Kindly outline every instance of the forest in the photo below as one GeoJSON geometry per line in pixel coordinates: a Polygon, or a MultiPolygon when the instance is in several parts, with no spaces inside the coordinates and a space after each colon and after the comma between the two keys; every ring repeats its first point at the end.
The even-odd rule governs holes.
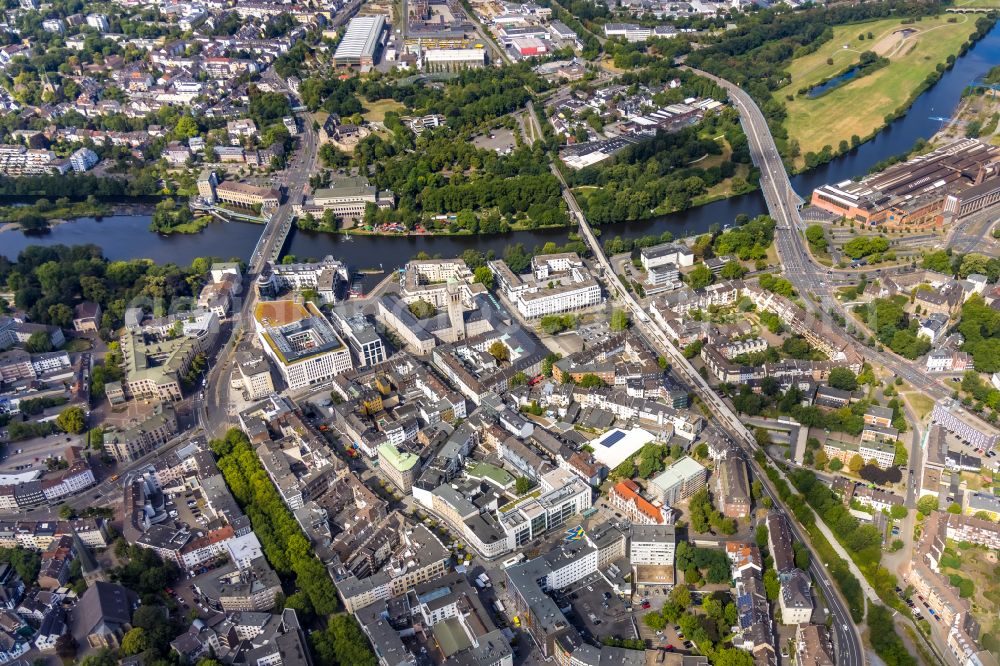
{"type": "Polygon", "coordinates": [[[723,149],[717,141],[700,137],[697,128],[687,128],[674,133],[660,132],[652,139],[627,147],[616,155],[612,164],[591,166],[570,174],[570,183],[581,194],[580,201],[591,223],[597,225],[648,218],[657,210],[679,210],[689,207],[697,196],[704,194],[708,188],[735,174],[735,165],[728,160],[706,169],[688,166],[692,162],[706,156],[720,155],[723,149]]]}

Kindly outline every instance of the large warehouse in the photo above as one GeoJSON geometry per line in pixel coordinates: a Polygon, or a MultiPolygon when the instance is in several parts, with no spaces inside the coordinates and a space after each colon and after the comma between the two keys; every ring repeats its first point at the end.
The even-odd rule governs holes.
{"type": "Polygon", "coordinates": [[[382,15],[352,17],[349,23],[345,34],[334,54],[334,66],[374,66],[386,26],[386,17],[382,15]]]}
{"type": "Polygon", "coordinates": [[[811,197],[812,205],[842,217],[868,225],[883,225],[887,228],[933,228],[1000,202],[1000,148],[974,139],[963,139],[948,144],[855,182],[849,180],[816,188],[811,197]]]}

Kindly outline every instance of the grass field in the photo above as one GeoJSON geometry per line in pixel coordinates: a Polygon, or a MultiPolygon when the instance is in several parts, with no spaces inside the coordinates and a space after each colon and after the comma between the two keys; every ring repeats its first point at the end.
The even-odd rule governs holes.
{"type": "Polygon", "coordinates": [[[401,111],[405,110],[405,106],[397,101],[389,99],[385,99],[372,102],[365,102],[364,105],[366,111],[363,116],[367,122],[381,122],[385,119],[385,114],[390,111],[401,111]]]}
{"type": "MultiPolygon", "coordinates": [[[[798,140],[802,154],[821,151],[826,144],[836,150],[841,139],[849,141],[854,134],[864,139],[884,126],[884,117],[906,103],[928,75],[950,55],[954,55],[973,32],[978,14],[946,15],[936,18],[927,18],[912,24],[902,24],[899,19],[888,19],[834,28],[834,38],[813,53],[793,60],[788,69],[792,81],[773,94],[786,105],[788,113],[787,126],[790,138],[798,140]],[[861,53],[869,50],[888,58],[889,65],[847,83],[816,99],[795,94],[801,87],[811,87],[857,63],[861,53]],[[910,28],[918,32],[905,36],[898,31],[910,28]],[[872,39],[858,40],[859,36],[872,33],[872,39]],[[786,100],[788,95],[794,96],[792,101],[786,100]],[[956,23],[947,23],[950,17],[956,23]]],[[[798,167],[804,162],[800,156],[798,167]]]]}
{"type": "Polygon", "coordinates": [[[982,8],[991,9],[1000,8],[1000,0],[956,0],[953,5],[957,8],[982,8]]]}
{"type": "Polygon", "coordinates": [[[904,398],[915,412],[918,419],[922,420],[933,410],[934,402],[930,397],[918,392],[906,392],[902,394],[904,398]]]}

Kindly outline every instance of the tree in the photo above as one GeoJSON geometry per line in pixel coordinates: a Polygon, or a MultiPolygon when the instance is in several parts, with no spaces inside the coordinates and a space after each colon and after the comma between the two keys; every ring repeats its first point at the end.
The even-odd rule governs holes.
{"type": "Polygon", "coordinates": [[[804,571],[808,571],[810,563],[811,557],[810,551],[804,543],[798,542],[793,542],[794,559],[796,567],[804,571]]]}
{"type": "Polygon", "coordinates": [[[361,631],[352,615],[337,614],[330,617],[325,631],[314,631],[310,633],[318,666],[343,666],[347,664],[354,666],[377,666],[377,661],[365,636],[361,631]]]}
{"type": "Polygon", "coordinates": [[[916,505],[918,512],[925,516],[938,509],[939,503],[938,498],[932,495],[925,495],[920,497],[916,505]]]}
{"type": "Polygon", "coordinates": [[[763,578],[763,582],[767,598],[771,601],[775,601],[778,597],[780,593],[780,583],[776,572],[772,566],[765,571],[763,578]]]}
{"type": "Polygon", "coordinates": [[[43,331],[38,331],[32,333],[25,344],[25,349],[31,353],[44,353],[53,351],[54,347],[48,334],[43,331]]]}
{"type": "Polygon", "coordinates": [[[437,310],[434,305],[427,301],[419,299],[409,304],[408,308],[413,316],[419,319],[425,319],[433,317],[437,314],[437,310]]]}
{"type": "Polygon", "coordinates": [[[857,378],[849,368],[841,367],[834,367],[829,374],[828,382],[831,387],[847,391],[854,391],[858,387],[857,378]]]}
{"type": "Polygon", "coordinates": [[[900,520],[906,518],[908,513],[908,509],[904,506],[900,505],[893,505],[890,510],[890,515],[893,519],[900,520]]]}
{"type": "Polygon", "coordinates": [[[962,506],[956,503],[953,503],[948,506],[947,511],[948,513],[958,515],[962,513],[962,506]]]}
{"type": "Polygon", "coordinates": [[[492,289],[494,284],[492,271],[486,266],[480,266],[474,270],[474,282],[482,284],[488,289],[492,289]]]}
{"type": "Polygon", "coordinates": [[[628,314],[623,310],[616,309],[612,313],[610,323],[610,329],[617,332],[624,331],[630,327],[630,320],[628,314]]]}
{"type": "Polygon", "coordinates": [[[507,346],[502,341],[498,340],[489,345],[488,351],[497,361],[504,362],[508,361],[510,357],[510,352],[507,346]]]}
{"type": "Polygon", "coordinates": [[[521,476],[516,479],[515,486],[515,490],[518,495],[524,495],[530,490],[533,485],[532,481],[527,477],[521,476]]]}
{"type": "Polygon", "coordinates": [[[861,469],[864,465],[864,461],[860,454],[854,454],[851,458],[848,464],[848,468],[854,473],[857,474],[861,469]]]}
{"type": "Polygon", "coordinates": [[[55,647],[57,655],[66,663],[70,663],[75,659],[77,652],[77,643],[74,637],[69,632],[60,636],[57,640],[55,647]]]}
{"type": "Polygon", "coordinates": [[[690,591],[685,585],[678,585],[671,590],[670,597],[671,600],[683,609],[690,607],[692,601],[690,591]]]}
{"type": "Polygon", "coordinates": [[[76,406],[66,407],[57,417],[56,422],[57,426],[66,433],[73,434],[79,434],[83,432],[86,427],[86,416],[82,408],[76,406]]]}
{"type": "Polygon", "coordinates": [[[655,631],[662,631],[667,625],[667,620],[662,614],[655,611],[649,611],[643,619],[644,624],[655,631]]]}
{"type": "Polygon", "coordinates": [[[553,372],[553,366],[555,362],[561,359],[561,354],[555,353],[551,353],[542,361],[541,368],[541,374],[547,377],[551,377],[553,372]]]}
{"type": "Polygon", "coordinates": [[[759,549],[763,551],[767,549],[768,543],[768,528],[764,523],[757,526],[755,533],[755,540],[759,549]]]}
{"type": "Polygon", "coordinates": [[[843,462],[839,458],[835,458],[829,461],[828,466],[830,470],[835,472],[843,469],[843,462]]]}
{"type": "Polygon", "coordinates": [[[814,467],[819,470],[821,470],[825,468],[829,461],[828,456],[824,450],[820,449],[814,455],[814,467]]]}
{"type": "Polygon", "coordinates": [[[121,643],[121,649],[124,654],[128,656],[138,654],[147,650],[150,646],[150,642],[147,635],[146,630],[140,627],[136,627],[129,630],[123,637],[121,643]]]}
{"type": "Polygon", "coordinates": [[[740,279],[746,275],[747,271],[745,267],[739,262],[732,259],[723,266],[720,272],[720,277],[730,280],[740,279]]]}
{"type": "Polygon", "coordinates": [[[712,283],[714,277],[710,269],[704,263],[700,263],[687,275],[689,286],[693,289],[700,289],[705,287],[712,283]]]}

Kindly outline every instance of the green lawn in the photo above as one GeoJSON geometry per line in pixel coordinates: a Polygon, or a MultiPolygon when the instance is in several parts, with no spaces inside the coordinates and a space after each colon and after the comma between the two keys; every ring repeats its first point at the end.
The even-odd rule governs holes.
{"type": "Polygon", "coordinates": [[[826,144],[836,150],[841,140],[850,140],[853,134],[865,138],[884,126],[884,118],[906,103],[928,75],[950,55],[954,55],[973,32],[978,14],[958,15],[945,14],[938,18],[926,18],[916,23],[903,25],[898,18],[834,27],[834,38],[813,53],[793,60],[788,68],[792,82],[773,93],[788,109],[787,127],[790,137],[799,141],[802,154],[821,151],[826,144]],[[889,65],[847,83],[815,100],[797,94],[798,89],[812,86],[847,69],[858,61],[861,53],[868,50],[889,58],[889,65]],[[904,38],[897,31],[913,28],[917,33],[904,38]],[[871,32],[872,39],[857,39],[871,32]],[[957,23],[948,23],[949,18],[955,19],[957,23]],[[786,95],[795,96],[791,102],[786,95]]]}
{"type": "Polygon", "coordinates": [[[956,8],[984,8],[991,9],[1000,8],[1000,0],[956,0],[954,4],[956,8]]]}
{"type": "Polygon", "coordinates": [[[922,420],[932,411],[934,404],[934,400],[922,393],[918,392],[906,392],[902,394],[911,407],[915,412],[918,419],[922,420]]]}
{"type": "Polygon", "coordinates": [[[68,340],[64,346],[63,350],[70,353],[76,353],[90,350],[93,346],[90,340],[86,338],[74,338],[68,340]]]}
{"type": "Polygon", "coordinates": [[[366,121],[371,122],[383,122],[386,112],[392,111],[403,112],[406,107],[402,104],[394,100],[388,99],[384,99],[373,102],[365,102],[364,105],[366,111],[363,115],[366,121]]]}

